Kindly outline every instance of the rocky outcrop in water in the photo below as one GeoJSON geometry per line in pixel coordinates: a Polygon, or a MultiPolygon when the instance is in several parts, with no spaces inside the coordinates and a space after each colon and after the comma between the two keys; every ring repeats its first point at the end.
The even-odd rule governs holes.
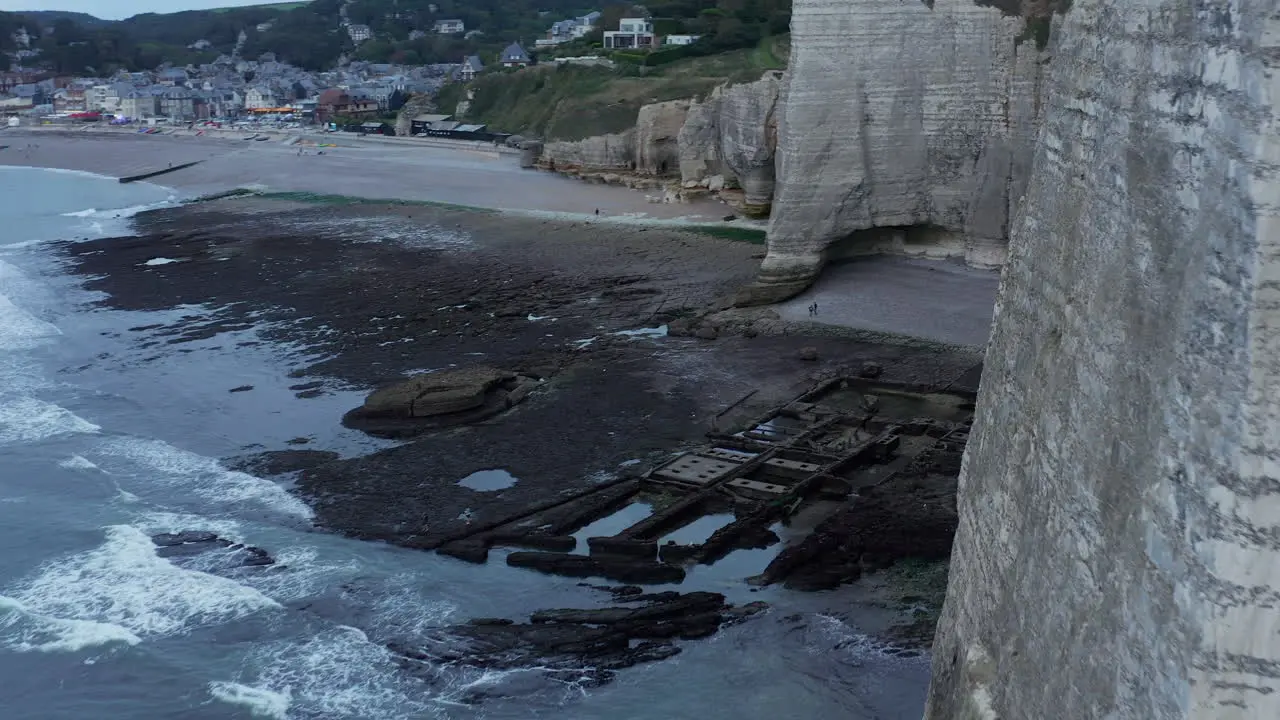
{"type": "Polygon", "coordinates": [[[712,636],[724,625],[737,623],[766,609],[765,603],[751,603],[738,607],[727,604],[723,595],[708,592],[668,593],[649,595],[615,595],[616,599],[628,605],[589,609],[554,609],[535,612],[528,623],[517,623],[504,619],[480,619],[444,630],[442,642],[419,646],[402,643],[391,644],[391,649],[408,662],[447,663],[486,668],[540,667],[549,672],[570,671],[580,674],[587,668],[596,682],[608,682],[617,670],[643,663],[667,659],[682,652],[675,639],[691,640],[712,636]],[[444,654],[436,648],[451,648],[444,654]]]}
{"type": "Polygon", "coordinates": [[[1280,717],[1280,656],[1274,630],[1280,626],[1280,542],[1277,537],[1280,442],[1280,142],[1280,26],[1275,2],[1214,3],[1193,7],[1177,0],[1076,0],[1054,31],[1043,134],[1006,268],[973,431],[960,483],[959,518],[948,597],[935,644],[929,720],[1016,718],[1244,719],[1280,717]]]}
{"type": "Polygon", "coordinates": [[[976,266],[993,267],[1003,264],[1008,229],[1027,180],[1039,114],[1038,94],[1046,59],[1025,19],[969,0],[936,0],[924,3],[893,0],[795,0],[792,19],[792,53],[783,94],[777,161],[778,183],[769,232],[769,249],[757,283],[740,297],[741,304],[772,302],[795,294],[810,284],[829,257],[886,250],[960,256],[976,266]]]}

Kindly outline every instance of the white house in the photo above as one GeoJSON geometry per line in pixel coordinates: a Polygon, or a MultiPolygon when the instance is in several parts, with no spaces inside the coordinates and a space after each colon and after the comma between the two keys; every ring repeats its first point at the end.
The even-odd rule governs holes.
{"type": "Polygon", "coordinates": [[[664,36],[662,44],[667,46],[690,45],[694,43],[700,39],[702,35],[680,34],[664,36]]]}
{"type": "Polygon", "coordinates": [[[461,34],[465,32],[465,26],[463,21],[459,19],[447,19],[437,21],[434,26],[434,31],[439,34],[461,34]]]}
{"type": "Polygon", "coordinates": [[[657,40],[653,30],[653,22],[647,18],[622,18],[619,22],[619,29],[615,31],[607,31],[603,33],[604,47],[608,49],[651,48],[657,45],[657,40]]]}
{"type": "Polygon", "coordinates": [[[372,38],[373,34],[371,29],[368,25],[356,24],[352,24],[347,27],[348,34],[353,42],[359,44],[372,38]]]}
{"type": "Polygon", "coordinates": [[[271,108],[280,106],[280,100],[271,88],[260,86],[256,86],[249,89],[245,95],[245,108],[250,109],[271,108]]]}
{"type": "Polygon", "coordinates": [[[480,57],[475,55],[465,57],[460,72],[460,79],[465,82],[471,81],[478,74],[483,70],[483,64],[480,57]]]}

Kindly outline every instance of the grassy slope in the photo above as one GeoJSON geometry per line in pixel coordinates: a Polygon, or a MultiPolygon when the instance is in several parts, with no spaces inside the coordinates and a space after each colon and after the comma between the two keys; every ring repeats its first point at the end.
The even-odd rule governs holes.
{"type": "MultiPolygon", "coordinates": [[[[686,59],[640,73],[638,69],[571,66],[556,67],[549,64],[515,72],[497,72],[482,76],[471,84],[476,94],[466,119],[485,123],[497,131],[531,134],[549,139],[572,140],[622,131],[634,125],[640,106],[651,103],[702,96],[724,81],[740,82],[756,80],[764,70],[785,68],[789,47],[789,37],[769,38],[755,48],[704,57],[686,59]]],[[[466,87],[456,84],[442,89],[438,104],[444,113],[451,111],[462,98],[466,87]]]]}

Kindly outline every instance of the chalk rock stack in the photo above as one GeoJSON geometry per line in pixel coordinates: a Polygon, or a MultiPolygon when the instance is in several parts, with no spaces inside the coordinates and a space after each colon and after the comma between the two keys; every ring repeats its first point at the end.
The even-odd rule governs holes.
{"type": "Polygon", "coordinates": [[[903,2],[899,0],[794,0],[792,20],[792,54],[785,81],[778,146],[778,188],[770,224],[768,252],[757,283],[738,298],[741,304],[773,302],[795,294],[812,282],[837,242],[857,243],[859,230],[925,227],[930,238],[949,235],[972,264],[991,267],[1003,264],[1008,225],[1023,192],[1034,147],[1042,55],[1023,18],[966,0],[903,2]]]}
{"type": "Polygon", "coordinates": [[[685,183],[699,183],[715,176],[730,176],[744,192],[744,213],[755,216],[767,216],[770,212],[775,186],[775,153],[777,145],[777,112],[782,73],[772,70],[755,82],[718,86],[706,99],[691,106],[679,139],[681,180],[685,183]]]}
{"type": "MultiPolygon", "coordinates": [[[[1276,0],[1210,3],[1194,11],[1183,0],[1075,0],[1052,32],[1043,133],[1013,239],[959,491],[959,520],[948,595],[936,642],[927,720],[1041,718],[1162,720],[1280,718],[1280,217],[1280,18],[1276,0]]],[[[812,243],[781,244],[773,268],[805,272],[812,243]]],[[[819,145],[794,136],[786,144],[788,165],[819,145]]],[[[860,190],[849,202],[876,208],[860,190]]],[[[798,41],[799,63],[814,62],[798,41]]]]}
{"type": "Polygon", "coordinates": [[[777,134],[776,114],[782,73],[771,70],[754,82],[718,86],[704,99],[668,101],[641,106],[635,127],[623,132],[570,141],[549,141],[541,151],[540,167],[589,173],[629,173],[657,178],[678,178],[687,186],[722,186],[727,183],[743,188],[748,214],[768,215],[774,189],[774,156],[777,134]]]}

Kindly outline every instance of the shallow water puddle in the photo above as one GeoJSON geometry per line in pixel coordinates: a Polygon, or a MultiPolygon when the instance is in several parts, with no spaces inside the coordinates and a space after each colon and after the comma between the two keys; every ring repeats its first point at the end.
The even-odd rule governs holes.
{"type": "Polygon", "coordinates": [[[591,537],[611,537],[654,514],[651,504],[640,502],[630,504],[611,514],[596,520],[574,533],[573,537],[577,540],[575,554],[589,554],[587,539],[591,537]]]}
{"type": "Polygon", "coordinates": [[[653,328],[643,328],[617,331],[612,334],[617,336],[630,337],[652,337],[650,338],[665,337],[668,335],[668,327],[666,324],[653,328]]]}
{"type": "Polygon", "coordinates": [[[669,540],[683,545],[700,544],[706,542],[713,533],[736,519],[734,515],[729,513],[702,516],[690,523],[670,532],[659,539],[659,544],[666,544],[669,540]]]}
{"type": "Polygon", "coordinates": [[[507,489],[515,485],[518,480],[507,471],[500,469],[491,469],[478,471],[458,481],[458,485],[479,492],[492,492],[507,489]]]}

